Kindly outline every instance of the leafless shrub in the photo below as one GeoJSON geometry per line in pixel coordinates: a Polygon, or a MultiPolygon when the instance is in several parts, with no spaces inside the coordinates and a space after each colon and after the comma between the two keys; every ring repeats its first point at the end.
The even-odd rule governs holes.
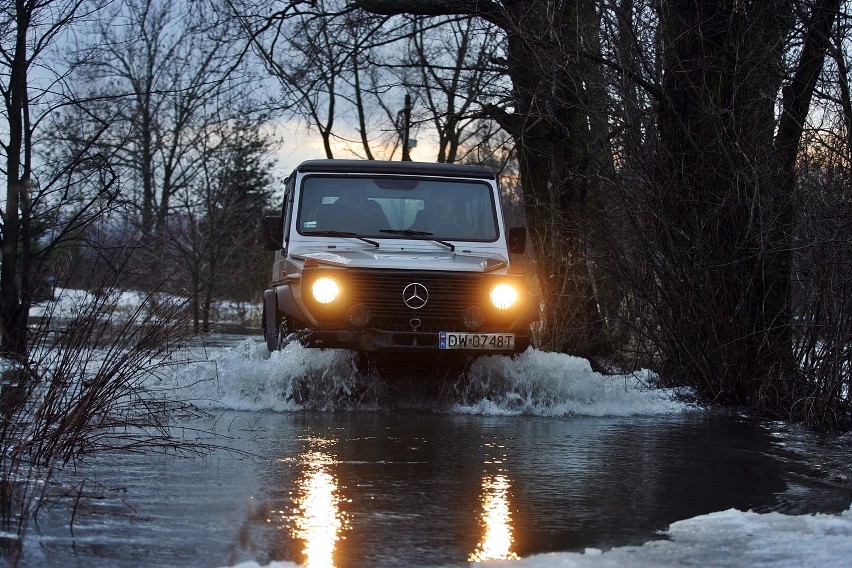
{"type": "Polygon", "coordinates": [[[67,298],[58,296],[47,303],[28,354],[21,362],[4,363],[0,428],[0,522],[5,532],[22,536],[29,520],[42,506],[44,493],[56,471],[77,465],[92,452],[118,449],[137,452],[154,450],[183,452],[197,449],[172,434],[170,424],[178,413],[193,412],[192,408],[175,400],[174,393],[154,387],[152,379],[184,360],[180,351],[189,329],[183,299],[150,293],[128,310],[120,287],[120,272],[114,272],[108,282],[101,282],[79,302],[69,317],[64,308],[67,298]]]}
{"type": "Polygon", "coordinates": [[[848,429],[852,421],[852,399],[849,391],[852,386],[852,237],[852,203],[849,174],[846,168],[831,166],[815,167],[803,162],[799,209],[802,217],[797,230],[793,295],[796,312],[795,354],[809,388],[797,404],[797,410],[808,423],[828,429],[848,429]]]}

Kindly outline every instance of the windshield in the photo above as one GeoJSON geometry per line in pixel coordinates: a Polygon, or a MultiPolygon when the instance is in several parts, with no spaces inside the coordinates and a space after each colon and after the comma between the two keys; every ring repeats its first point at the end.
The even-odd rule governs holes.
{"type": "Polygon", "coordinates": [[[437,240],[496,241],[498,234],[497,221],[491,188],[488,183],[476,181],[350,176],[343,177],[325,176],[307,176],[303,181],[298,220],[298,230],[302,235],[338,233],[350,233],[354,236],[382,238],[425,238],[437,240]]]}

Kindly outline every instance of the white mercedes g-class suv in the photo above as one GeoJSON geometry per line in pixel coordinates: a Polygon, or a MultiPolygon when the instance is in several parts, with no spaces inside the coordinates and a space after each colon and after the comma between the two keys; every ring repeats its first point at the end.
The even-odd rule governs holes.
{"type": "Polygon", "coordinates": [[[279,214],[263,218],[264,248],[275,252],[271,281],[263,297],[263,332],[270,352],[298,338],[305,346],[345,348],[363,353],[398,352],[454,353],[468,355],[521,352],[530,344],[530,324],[539,318],[539,304],[510,255],[524,252],[526,229],[504,227],[496,175],[486,168],[468,165],[346,160],[310,160],[299,165],[286,180],[284,204],[279,214]]]}

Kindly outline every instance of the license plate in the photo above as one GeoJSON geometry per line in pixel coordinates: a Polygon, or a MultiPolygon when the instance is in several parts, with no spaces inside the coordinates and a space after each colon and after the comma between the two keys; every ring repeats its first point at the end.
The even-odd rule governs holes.
{"type": "Polygon", "coordinates": [[[515,340],[515,334],[499,333],[480,333],[480,334],[461,332],[449,332],[443,331],[439,333],[439,349],[445,349],[449,350],[456,349],[489,350],[510,350],[514,348],[515,340]]]}

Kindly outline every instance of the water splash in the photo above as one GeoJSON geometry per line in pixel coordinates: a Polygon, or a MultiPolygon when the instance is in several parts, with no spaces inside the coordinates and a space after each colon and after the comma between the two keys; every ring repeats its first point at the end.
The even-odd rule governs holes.
{"type": "Polygon", "coordinates": [[[621,416],[666,414],[684,411],[689,406],[678,401],[674,391],[648,388],[648,372],[617,376],[607,376],[594,372],[587,360],[563,354],[542,352],[529,349],[516,357],[490,356],[477,359],[471,367],[461,393],[462,400],[455,410],[462,413],[494,415],[505,414],[527,414],[545,416],[621,416]]]}
{"type": "MultiPolygon", "coordinates": [[[[199,358],[204,359],[180,368],[169,381],[183,399],[205,408],[224,408],[237,410],[290,412],[307,408],[325,410],[348,408],[375,410],[384,405],[394,406],[398,401],[382,399],[383,384],[376,376],[359,374],[354,353],[344,350],[307,349],[296,343],[270,354],[262,342],[246,338],[235,346],[216,349],[199,358]]],[[[587,416],[620,416],[670,414],[683,411],[690,406],[677,400],[674,391],[647,388],[648,375],[606,376],[593,372],[587,360],[562,354],[540,352],[531,349],[515,357],[493,355],[474,360],[466,376],[448,378],[454,398],[436,405],[452,413],[492,415],[587,416]]]]}
{"type": "Polygon", "coordinates": [[[198,361],[181,368],[169,378],[170,386],[185,400],[203,408],[223,408],[235,410],[288,412],[309,408],[327,410],[356,406],[361,407],[368,406],[374,401],[375,379],[358,375],[354,354],[348,351],[308,349],[296,343],[290,344],[284,350],[270,353],[263,343],[247,338],[234,347],[226,347],[210,351],[198,361]]]}

